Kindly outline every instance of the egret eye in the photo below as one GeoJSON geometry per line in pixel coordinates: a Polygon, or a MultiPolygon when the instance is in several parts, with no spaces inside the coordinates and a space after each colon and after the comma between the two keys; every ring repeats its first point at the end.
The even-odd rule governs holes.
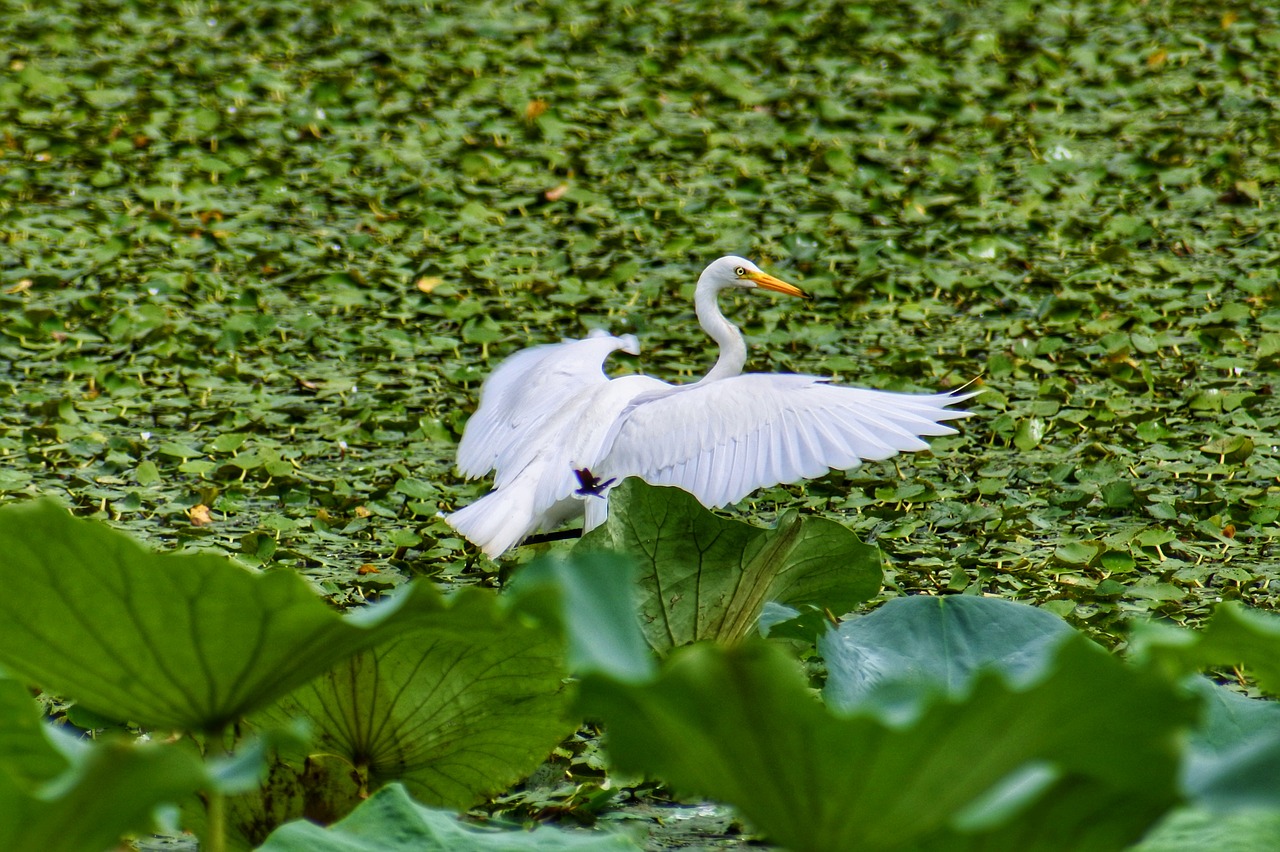
{"type": "Polygon", "coordinates": [[[742,267],[737,267],[735,270],[735,275],[740,278],[746,277],[747,271],[742,267]]]}

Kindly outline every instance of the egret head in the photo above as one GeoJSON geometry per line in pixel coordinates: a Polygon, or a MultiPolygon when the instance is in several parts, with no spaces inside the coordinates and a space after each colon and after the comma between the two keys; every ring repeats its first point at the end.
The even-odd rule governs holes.
{"type": "Polygon", "coordinates": [[[717,291],[734,287],[749,289],[764,289],[792,296],[807,297],[806,293],[799,288],[762,271],[752,262],[744,258],[730,255],[722,257],[714,261],[704,270],[699,280],[699,286],[707,285],[717,291]]]}

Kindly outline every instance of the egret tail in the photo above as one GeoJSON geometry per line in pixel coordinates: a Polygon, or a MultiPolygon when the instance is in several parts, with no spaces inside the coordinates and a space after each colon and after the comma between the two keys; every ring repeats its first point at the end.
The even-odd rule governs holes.
{"type": "Polygon", "coordinates": [[[533,493],[527,489],[514,488],[495,490],[477,501],[445,517],[445,521],[458,533],[478,546],[485,554],[494,559],[517,544],[535,529],[538,524],[533,512],[533,493]]]}

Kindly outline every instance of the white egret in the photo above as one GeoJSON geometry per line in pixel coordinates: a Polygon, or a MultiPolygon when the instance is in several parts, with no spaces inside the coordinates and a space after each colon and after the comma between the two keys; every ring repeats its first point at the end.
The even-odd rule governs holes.
{"type": "Polygon", "coordinates": [[[479,407],[466,426],[458,450],[458,469],[470,479],[496,470],[494,489],[480,500],[446,517],[447,523],[494,559],[538,529],[549,529],[585,511],[588,530],[603,520],[605,501],[591,494],[580,496],[576,470],[588,469],[597,483],[636,475],[651,483],[679,486],[711,509],[736,502],[761,487],[795,482],[928,446],[920,437],[954,434],[942,421],[965,417],[969,412],[946,408],[975,394],[905,394],[834,385],[825,377],[788,374],[741,373],[748,353],[741,331],[718,310],[717,295],[728,288],[761,289],[802,297],[803,291],[764,272],[745,258],[727,255],[711,263],[699,277],[695,292],[696,313],[701,327],[719,346],[719,357],[709,372],[697,382],[674,386],[648,376],[632,375],[608,378],[602,362],[617,349],[638,355],[636,338],[594,332],[586,338],[520,350],[502,363],[482,386],[479,407]]]}

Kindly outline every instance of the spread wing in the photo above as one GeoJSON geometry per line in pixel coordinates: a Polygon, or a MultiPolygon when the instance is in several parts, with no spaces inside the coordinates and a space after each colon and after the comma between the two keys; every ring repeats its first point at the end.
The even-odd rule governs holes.
{"type": "Polygon", "coordinates": [[[595,332],[588,338],[532,347],[519,351],[502,362],[482,386],[479,406],[468,422],[458,448],[457,465],[460,472],[470,479],[513,464],[526,455],[530,442],[545,440],[544,426],[583,392],[610,379],[603,373],[603,362],[613,351],[622,350],[636,355],[640,349],[634,334],[618,337],[595,332]]]}
{"type": "Polygon", "coordinates": [[[952,434],[956,431],[942,422],[967,416],[969,412],[947,408],[976,394],[908,394],[839,386],[819,377],[783,374],[750,374],[640,395],[622,412],[605,441],[603,458],[591,471],[600,478],[639,476],[653,484],[675,485],[694,494],[705,506],[716,507],[736,502],[759,488],[817,477],[832,469],[851,469],[865,460],[886,459],[900,452],[921,450],[929,446],[921,437],[952,434]]]}

